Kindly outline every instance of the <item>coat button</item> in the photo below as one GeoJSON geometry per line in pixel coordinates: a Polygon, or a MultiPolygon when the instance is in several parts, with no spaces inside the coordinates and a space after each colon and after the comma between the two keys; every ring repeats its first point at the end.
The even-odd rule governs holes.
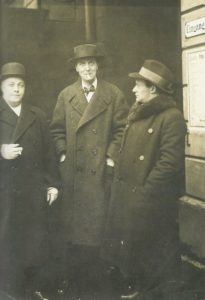
{"type": "Polygon", "coordinates": [[[94,156],[96,156],[98,151],[97,150],[95,147],[93,150],[92,148],[92,152],[94,156]]]}
{"type": "Polygon", "coordinates": [[[154,130],[152,129],[154,128],[149,128],[148,131],[149,134],[152,134],[154,130]]]}
{"type": "Polygon", "coordinates": [[[133,187],[132,190],[133,193],[137,192],[136,191],[136,187],[133,187]]]}
{"type": "Polygon", "coordinates": [[[94,175],[96,174],[96,170],[92,169],[91,170],[91,174],[94,175]]]}
{"type": "Polygon", "coordinates": [[[117,183],[118,182],[120,184],[124,183],[123,182],[123,178],[122,177],[118,177],[115,179],[117,183]]]}
{"type": "Polygon", "coordinates": [[[97,130],[96,129],[92,129],[92,132],[95,134],[97,134],[97,130]]]}
{"type": "Polygon", "coordinates": [[[139,158],[139,160],[143,161],[144,160],[144,156],[142,155],[140,155],[139,158]]]}

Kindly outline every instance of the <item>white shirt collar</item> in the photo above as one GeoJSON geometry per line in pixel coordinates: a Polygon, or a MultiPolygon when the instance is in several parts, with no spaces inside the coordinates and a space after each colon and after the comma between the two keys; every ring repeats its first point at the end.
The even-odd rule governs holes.
{"type": "MultiPolygon", "coordinates": [[[[95,88],[96,90],[97,86],[97,78],[95,78],[95,79],[91,85],[93,85],[95,88]]],[[[85,85],[85,84],[82,80],[82,88],[87,87],[89,86],[85,85]]]]}
{"type": "MultiPolygon", "coordinates": [[[[92,92],[87,93],[89,94],[85,94],[85,96],[87,100],[88,104],[89,103],[94,93],[94,91],[92,92]]],[[[90,85],[94,86],[95,90],[97,87],[97,78],[95,78],[94,82],[90,85]]],[[[85,88],[89,88],[84,84],[86,83],[82,82],[82,86],[83,90],[85,88]]]]}
{"type": "Polygon", "coordinates": [[[19,106],[13,107],[9,105],[10,108],[14,111],[17,116],[20,116],[22,104],[17,105],[19,106]]]}

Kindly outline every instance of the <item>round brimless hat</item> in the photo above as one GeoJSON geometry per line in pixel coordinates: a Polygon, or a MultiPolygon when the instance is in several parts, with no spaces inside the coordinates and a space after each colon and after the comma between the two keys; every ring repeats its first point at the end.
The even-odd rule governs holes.
{"type": "Polygon", "coordinates": [[[82,45],[81,45],[74,47],[74,56],[67,61],[71,63],[74,62],[75,62],[79,59],[83,58],[87,58],[92,57],[99,61],[103,59],[104,57],[104,55],[102,54],[97,46],[98,45],[90,44],[84,44],[82,45]]]}
{"type": "Polygon", "coordinates": [[[174,82],[175,82],[173,74],[164,64],[156,60],[145,60],[144,63],[139,72],[129,73],[129,77],[146,80],[150,81],[160,89],[165,92],[169,94],[173,94],[174,90],[174,82]]]}
{"type": "Polygon", "coordinates": [[[15,62],[11,62],[4,64],[1,69],[0,79],[2,80],[7,78],[10,77],[20,77],[24,78],[26,74],[25,69],[25,68],[21,63],[15,62]]]}

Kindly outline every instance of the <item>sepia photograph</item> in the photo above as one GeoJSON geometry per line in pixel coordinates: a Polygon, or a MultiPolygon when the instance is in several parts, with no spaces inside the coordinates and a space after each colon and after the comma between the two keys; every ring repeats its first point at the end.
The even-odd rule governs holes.
{"type": "Polygon", "coordinates": [[[205,300],[205,100],[205,0],[1,0],[0,5],[0,221],[0,300],[205,300]]]}

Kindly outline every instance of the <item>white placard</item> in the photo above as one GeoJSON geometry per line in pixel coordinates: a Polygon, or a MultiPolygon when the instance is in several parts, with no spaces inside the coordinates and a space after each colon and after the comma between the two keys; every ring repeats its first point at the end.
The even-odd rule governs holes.
{"type": "Polygon", "coordinates": [[[189,50],[187,54],[188,87],[188,91],[189,111],[190,126],[197,127],[205,127],[205,47],[199,49],[189,50]]]}
{"type": "Polygon", "coordinates": [[[186,23],[185,26],[185,37],[188,38],[203,34],[205,34],[205,17],[202,17],[197,19],[186,23]]]}
{"type": "Polygon", "coordinates": [[[37,9],[38,7],[38,0],[24,0],[24,7],[30,9],[37,9]]]}

